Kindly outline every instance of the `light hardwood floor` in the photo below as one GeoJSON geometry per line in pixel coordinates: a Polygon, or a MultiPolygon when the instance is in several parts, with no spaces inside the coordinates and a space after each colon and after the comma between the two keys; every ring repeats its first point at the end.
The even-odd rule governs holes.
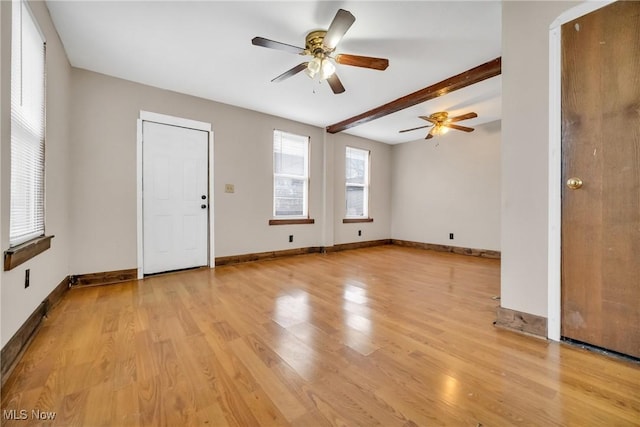
{"type": "Polygon", "coordinates": [[[151,426],[326,426],[496,426],[519,425],[548,426],[631,426],[640,424],[640,365],[572,347],[497,329],[492,324],[499,301],[499,261],[395,246],[382,246],[328,254],[317,254],[158,276],[138,282],[70,290],[53,311],[2,391],[2,410],[28,411],[28,421],[3,420],[4,425],[151,426]],[[55,421],[35,422],[31,410],[56,412],[55,421]]]}

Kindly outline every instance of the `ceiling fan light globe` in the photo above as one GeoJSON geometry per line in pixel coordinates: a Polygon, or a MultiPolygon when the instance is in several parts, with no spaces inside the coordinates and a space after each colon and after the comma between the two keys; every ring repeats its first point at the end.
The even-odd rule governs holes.
{"type": "Polygon", "coordinates": [[[321,65],[321,79],[323,80],[327,79],[333,75],[335,73],[336,69],[334,64],[329,60],[325,58],[325,59],[322,60],[321,65]]]}
{"type": "Polygon", "coordinates": [[[321,60],[316,57],[309,61],[307,68],[307,74],[311,77],[313,78],[317,73],[321,71],[321,60]]]}
{"type": "Polygon", "coordinates": [[[435,136],[441,136],[445,134],[449,131],[449,128],[441,124],[437,124],[434,128],[432,132],[432,135],[435,136]]]}

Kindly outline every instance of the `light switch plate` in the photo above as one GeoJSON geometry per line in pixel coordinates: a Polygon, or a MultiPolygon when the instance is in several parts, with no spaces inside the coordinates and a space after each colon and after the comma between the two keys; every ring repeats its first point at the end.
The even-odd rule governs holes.
{"type": "Polygon", "coordinates": [[[234,193],[235,189],[234,188],[234,184],[225,184],[225,193],[234,193]]]}

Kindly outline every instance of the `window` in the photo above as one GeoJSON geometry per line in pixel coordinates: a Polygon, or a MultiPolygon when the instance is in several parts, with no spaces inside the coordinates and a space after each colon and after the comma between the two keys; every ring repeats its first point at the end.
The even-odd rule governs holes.
{"type": "Polygon", "coordinates": [[[273,156],[274,178],[274,204],[273,210],[274,218],[297,219],[308,218],[309,158],[309,137],[292,134],[278,130],[274,130],[273,156]]]}
{"type": "Polygon", "coordinates": [[[345,199],[346,203],[346,218],[368,218],[368,212],[369,176],[369,159],[370,155],[369,151],[350,147],[346,147],[345,170],[346,195],[345,199]]]}
{"type": "Polygon", "coordinates": [[[26,3],[14,0],[12,5],[11,92],[11,184],[10,207],[10,246],[15,246],[40,236],[44,236],[44,146],[45,124],[45,40],[26,3]]]}

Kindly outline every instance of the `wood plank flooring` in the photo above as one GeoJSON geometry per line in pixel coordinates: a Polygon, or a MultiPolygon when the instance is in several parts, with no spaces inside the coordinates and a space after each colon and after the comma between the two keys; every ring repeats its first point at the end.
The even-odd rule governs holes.
{"type": "Polygon", "coordinates": [[[640,365],[557,343],[552,343],[492,327],[499,293],[499,261],[390,245],[328,254],[317,254],[166,275],[115,285],[70,290],[51,314],[2,391],[3,425],[126,426],[391,426],[631,426],[640,424],[640,365]],[[32,411],[55,412],[54,421],[41,421],[32,417],[32,411]]]}

